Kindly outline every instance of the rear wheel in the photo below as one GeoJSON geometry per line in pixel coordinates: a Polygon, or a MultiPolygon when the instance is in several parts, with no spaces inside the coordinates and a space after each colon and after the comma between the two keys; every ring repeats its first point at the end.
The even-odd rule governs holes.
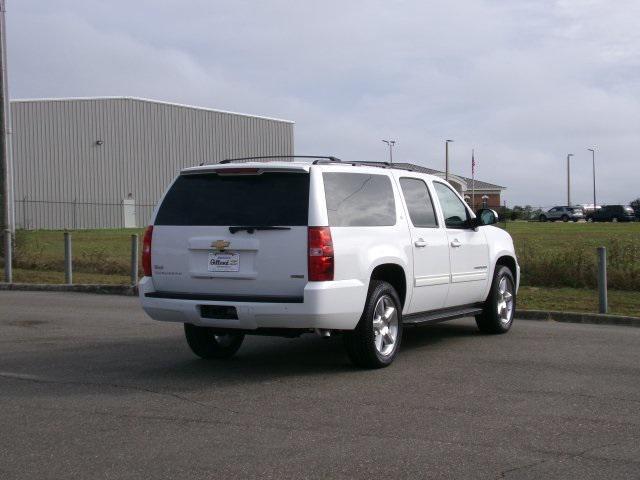
{"type": "Polygon", "coordinates": [[[563,222],[568,222],[569,218],[567,215],[563,215],[561,218],[563,222]]]}
{"type": "Polygon", "coordinates": [[[198,356],[204,359],[216,359],[228,358],[234,355],[240,347],[244,338],[244,334],[229,332],[223,333],[208,327],[202,327],[185,323],[184,326],[185,336],[188,344],[192,351],[198,356]]]}
{"type": "Polygon", "coordinates": [[[515,313],[516,303],[515,282],[511,270],[507,267],[502,265],[498,265],[494,274],[491,290],[483,308],[483,313],[475,318],[478,327],[483,333],[496,334],[506,333],[511,327],[515,313]]]}
{"type": "Polygon", "coordinates": [[[364,311],[355,330],[344,335],[344,342],[348,355],[354,364],[366,368],[381,368],[390,365],[394,359],[399,349],[402,337],[402,331],[401,304],[397,292],[388,282],[372,280],[364,311]]]}

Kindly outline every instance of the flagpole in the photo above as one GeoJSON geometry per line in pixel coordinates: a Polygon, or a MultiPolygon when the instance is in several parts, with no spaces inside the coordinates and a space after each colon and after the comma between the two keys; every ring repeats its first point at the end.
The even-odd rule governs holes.
{"type": "Polygon", "coordinates": [[[474,151],[472,148],[472,209],[475,210],[475,164],[474,151]]]}

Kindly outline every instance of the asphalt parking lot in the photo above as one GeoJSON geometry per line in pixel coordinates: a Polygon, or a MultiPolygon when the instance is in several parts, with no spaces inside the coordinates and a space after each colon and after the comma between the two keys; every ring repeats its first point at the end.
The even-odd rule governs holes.
{"type": "Polygon", "coordinates": [[[400,357],[389,369],[362,372],[350,365],[338,338],[326,340],[311,336],[294,339],[249,337],[235,359],[209,362],[194,358],[183,340],[181,325],[158,323],[145,318],[135,298],[81,294],[0,291],[0,478],[49,478],[445,478],[640,478],[640,328],[517,321],[509,334],[500,337],[479,335],[471,318],[407,332],[400,357]]]}

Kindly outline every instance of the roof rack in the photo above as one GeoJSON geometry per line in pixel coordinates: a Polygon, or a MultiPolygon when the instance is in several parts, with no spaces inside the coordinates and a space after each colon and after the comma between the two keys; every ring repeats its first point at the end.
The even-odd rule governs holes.
{"type": "Polygon", "coordinates": [[[314,164],[320,159],[331,162],[342,162],[341,160],[335,157],[331,156],[302,155],[269,155],[267,156],[243,157],[226,159],[219,162],[219,164],[227,164],[235,162],[240,162],[247,161],[268,159],[287,158],[310,158],[317,159],[314,164]]]}
{"type": "MultiPolygon", "coordinates": [[[[403,170],[407,171],[420,172],[420,170],[411,165],[402,165],[386,162],[360,161],[344,161],[336,157],[332,156],[300,155],[265,155],[267,156],[243,157],[226,159],[219,162],[219,164],[228,164],[236,162],[263,161],[268,161],[273,159],[286,158],[296,158],[315,159],[312,163],[313,165],[332,164],[339,164],[347,166],[368,166],[382,168],[387,168],[403,170]]],[[[203,166],[204,162],[200,165],[203,166]]]]}
{"type": "Polygon", "coordinates": [[[403,170],[410,171],[420,172],[419,169],[409,165],[402,165],[386,162],[360,161],[343,161],[339,159],[336,159],[329,161],[324,160],[321,158],[313,162],[314,165],[321,164],[333,164],[337,163],[345,165],[358,166],[369,166],[381,168],[387,168],[403,170]]]}

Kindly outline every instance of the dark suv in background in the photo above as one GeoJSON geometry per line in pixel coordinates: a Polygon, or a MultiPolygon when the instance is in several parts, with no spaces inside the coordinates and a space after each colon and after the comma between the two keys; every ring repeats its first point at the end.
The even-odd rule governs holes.
{"type": "Polygon", "coordinates": [[[630,206],[618,205],[606,205],[587,215],[587,221],[611,222],[626,221],[636,221],[637,219],[634,210],[630,206]]]}

